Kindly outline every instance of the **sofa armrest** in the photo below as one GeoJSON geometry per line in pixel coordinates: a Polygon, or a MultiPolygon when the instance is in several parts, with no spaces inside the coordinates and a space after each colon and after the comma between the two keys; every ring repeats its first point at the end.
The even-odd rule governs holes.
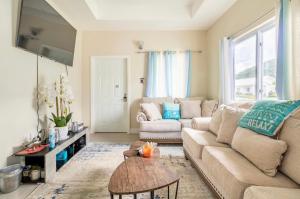
{"type": "Polygon", "coordinates": [[[201,117],[197,118],[193,118],[192,120],[192,124],[191,124],[193,129],[205,131],[208,131],[209,129],[209,125],[211,121],[211,117],[201,117]]]}
{"type": "Polygon", "coordinates": [[[299,198],[300,194],[300,189],[283,188],[275,187],[254,186],[253,186],[247,188],[244,194],[244,198],[242,199],[295,199],[299,198]]]}
{"type": "Polygon", "coordinates": [[[138,112],[136,118],[137,122],[139,123],[143,121],[147,121],[147,116],[142,112],[138,112]]]}

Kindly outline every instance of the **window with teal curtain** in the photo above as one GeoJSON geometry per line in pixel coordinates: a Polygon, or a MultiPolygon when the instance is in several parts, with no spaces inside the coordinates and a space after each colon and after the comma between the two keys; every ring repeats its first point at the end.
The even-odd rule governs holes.
{"type": "Polygon", "coordinates": [[[186,97],[190,96],[191,84],[191,63],[192,57],[190,51],[183,52],[169,51],[165,51],[161,53],[157,52],[148,52],[148,69],[146,91],[146,96],[149,97],[186,97]]]}

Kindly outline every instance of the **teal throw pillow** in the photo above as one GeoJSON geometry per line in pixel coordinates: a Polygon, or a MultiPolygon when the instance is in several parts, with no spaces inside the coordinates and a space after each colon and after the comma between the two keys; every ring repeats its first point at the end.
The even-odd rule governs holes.
{"type": "Polygon", "coordinates": [[[172,119],[179,120],[180,118],[180,106],[179,104],[169,103],[164,103],[163,106],[163,119],[172,119]]]}
{"type": "Polygon", "coordinates": [[[294,101],[287,101],[279,100],[277,101],[262,101],[256,102],[252,109],[243,116],[239,122],[239,126],[245,128],[270,137],[275,136],[281,127],[284,121],[295,111],[300,107],[300,100],[294,101]]]}

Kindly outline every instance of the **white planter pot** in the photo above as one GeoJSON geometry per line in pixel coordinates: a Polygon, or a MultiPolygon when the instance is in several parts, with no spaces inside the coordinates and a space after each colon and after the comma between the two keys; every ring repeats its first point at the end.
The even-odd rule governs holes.
{"type": "Polygon", "coordinates": [[[67,126],[65,127],[55,127],[56,136],[56,140],[57,142],[65,140],[69,138],[68,133],[68,128],[67,126]]]}

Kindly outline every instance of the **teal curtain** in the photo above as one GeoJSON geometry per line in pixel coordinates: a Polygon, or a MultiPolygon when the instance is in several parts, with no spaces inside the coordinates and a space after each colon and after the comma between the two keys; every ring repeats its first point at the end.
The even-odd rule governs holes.
{"type": "Polygon", "coordinates": [[[156,96],[157,90],[156,92],[157,86],[156,88],[157,81],[157,77],[158,59],[159,53],[157,52],[149,52],[148,55],[148,70],[147,79],[145,96],[148,97],[156,97],[156,96]]]}
{"type": "Polygon", "coordinates": [[[185,55],[185,59],[186,75],[186,97],[189,97],[191,93],[191,76],[192,70],[191,72],[192,68],[192,54],[190,50],[186,51],[185,55]]]}
{"type": "Polygon", "coordinates": [[[165,51],[164,54],[165,69],[166,81],[166,92],[167,96],[173,96],[172,88],[173,84],[173,74],[174,66],[176,63],[176,52],[174,51],[165,51]]]}
{"type": "Polygon", "coordinates": [[[278,98],[283,100],[286,99],[290,99],[291,96],[289,88],[290,87],[289,82],[288,80],[290,71],[289,71],[291,67],[289,61],[289,38],[289,30],[289,24],[290,0],[280,0],[279,26],[278,29],[278,43],[277,62],[276,83],[276,90],[278,98]]]}

